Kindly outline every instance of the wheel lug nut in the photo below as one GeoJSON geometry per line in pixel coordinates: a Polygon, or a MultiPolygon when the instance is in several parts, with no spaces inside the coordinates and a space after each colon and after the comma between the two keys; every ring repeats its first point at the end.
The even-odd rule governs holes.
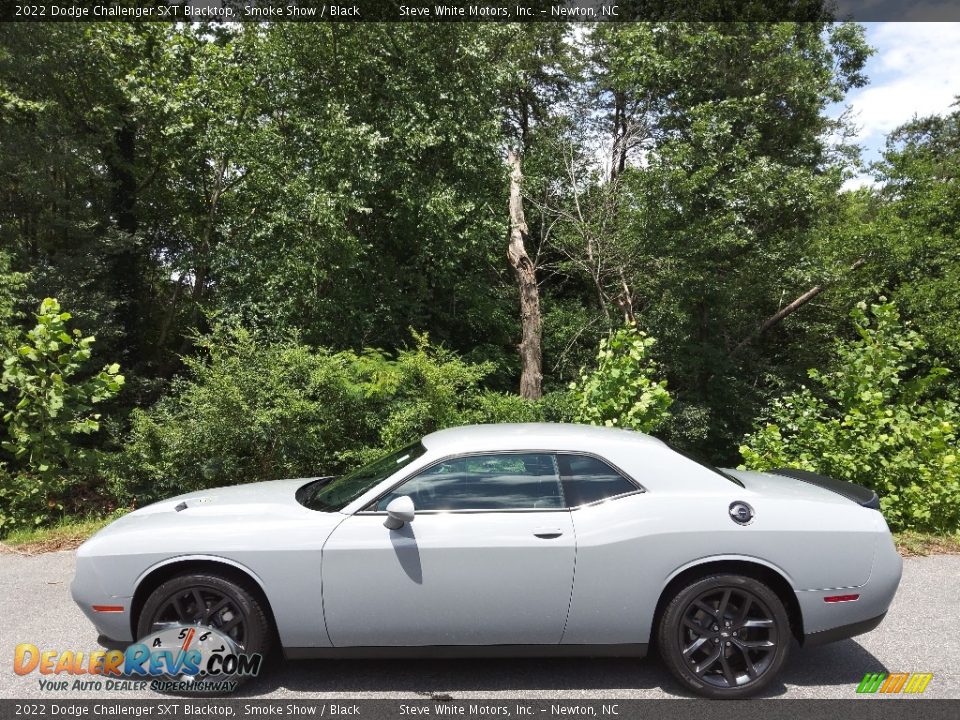
{"type": "Polygon", "coordinates": [[[716,625],[714,625],[713,628],[714,631],[717,631],[718,630],[718,626],[716,625]]]}
{"type": "Polygon", "coordinates": [[[726,642],[726,646],[728,647],[732,644],[729,642],[730,641],[726,642]]]}

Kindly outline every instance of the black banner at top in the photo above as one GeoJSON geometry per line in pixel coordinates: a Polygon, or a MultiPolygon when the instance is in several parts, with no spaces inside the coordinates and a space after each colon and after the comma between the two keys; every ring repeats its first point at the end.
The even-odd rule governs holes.
{"type": "Polygon", "coordinates": [[[795,21],[808,22],[829,20],[880,21],[960,21],[960,0],[557,0],[431,1],[421,0],[194,0],[0,0],[0,21],[46,21],[251,22],[450,22],[626,22],[649,21],[795,21]]]}

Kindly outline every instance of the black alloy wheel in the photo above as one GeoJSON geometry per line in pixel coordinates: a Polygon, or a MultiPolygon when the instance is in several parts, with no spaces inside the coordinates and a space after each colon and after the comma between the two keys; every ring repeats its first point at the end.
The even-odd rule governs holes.
{"type": "Polygon", "coordinates": [[[661,654],[673,674],[688,688],[699,695],[714,698],[746,697],[759,691],[773,679],[785,661],[791,639],[789,623],[783,604],[774,592],[756,579],[734,575],[716,575],[696,581],[679,592],[666,608],[659,630],[661,654]]]}
{"type": "Polygon", "coordinates": [[[273,642],[273,629],[258,594],[253,589],[226,577],[210,573],[197,573],[178,576],[160,585],[149,596],[139,616],[137,637],[141,638],[169,627],[184,625],[213,628],[230,637],[243,652],[269,655],[273,642]]]}
{"type": "Polygon", "coordinates": [[[154,633],[173,625],[193,625],[213,627],[236,642],[239,647],[244,647],[246,635],[247,620],[237,601],[231,596],[212,586],[199,586],[195,585],[175,592],[164,600],[152,617],[150,632],[154,633]]]}

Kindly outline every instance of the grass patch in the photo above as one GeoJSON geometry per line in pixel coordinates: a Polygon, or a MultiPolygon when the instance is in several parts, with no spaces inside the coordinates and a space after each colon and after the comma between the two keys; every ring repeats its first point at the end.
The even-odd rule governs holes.
{"type": "Polygon", "coordinates": [[[81,517],[66,517],[53,526],[36,528],[27,530],[15,530],[3,539],[0,548],[24,554],[34,554],[75,548],[100,529],[130,510],[123,508],[115,511],[106,516],[92,515],[81,517]]]}
{"type": "Polygon", "coordinates": [[[905,531],[894,534],[896,545],[901,555],[905,557],[922,556],[933,554],[960,554],[960,533],[951,535],[947,534],[942,535],[909,531],[905,531]]]}

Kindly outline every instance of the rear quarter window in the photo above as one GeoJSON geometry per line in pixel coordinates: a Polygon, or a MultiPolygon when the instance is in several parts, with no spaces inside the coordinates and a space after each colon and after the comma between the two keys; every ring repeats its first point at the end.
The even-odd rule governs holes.
{"type": "Polygon", "coordinates": [[[568,507],[577,507],[625,494],[640,491],[639,487],[605,462],[596,457],[581,455],[559,455],[558,460],[561,471],[565,496],[568,507]]]}

